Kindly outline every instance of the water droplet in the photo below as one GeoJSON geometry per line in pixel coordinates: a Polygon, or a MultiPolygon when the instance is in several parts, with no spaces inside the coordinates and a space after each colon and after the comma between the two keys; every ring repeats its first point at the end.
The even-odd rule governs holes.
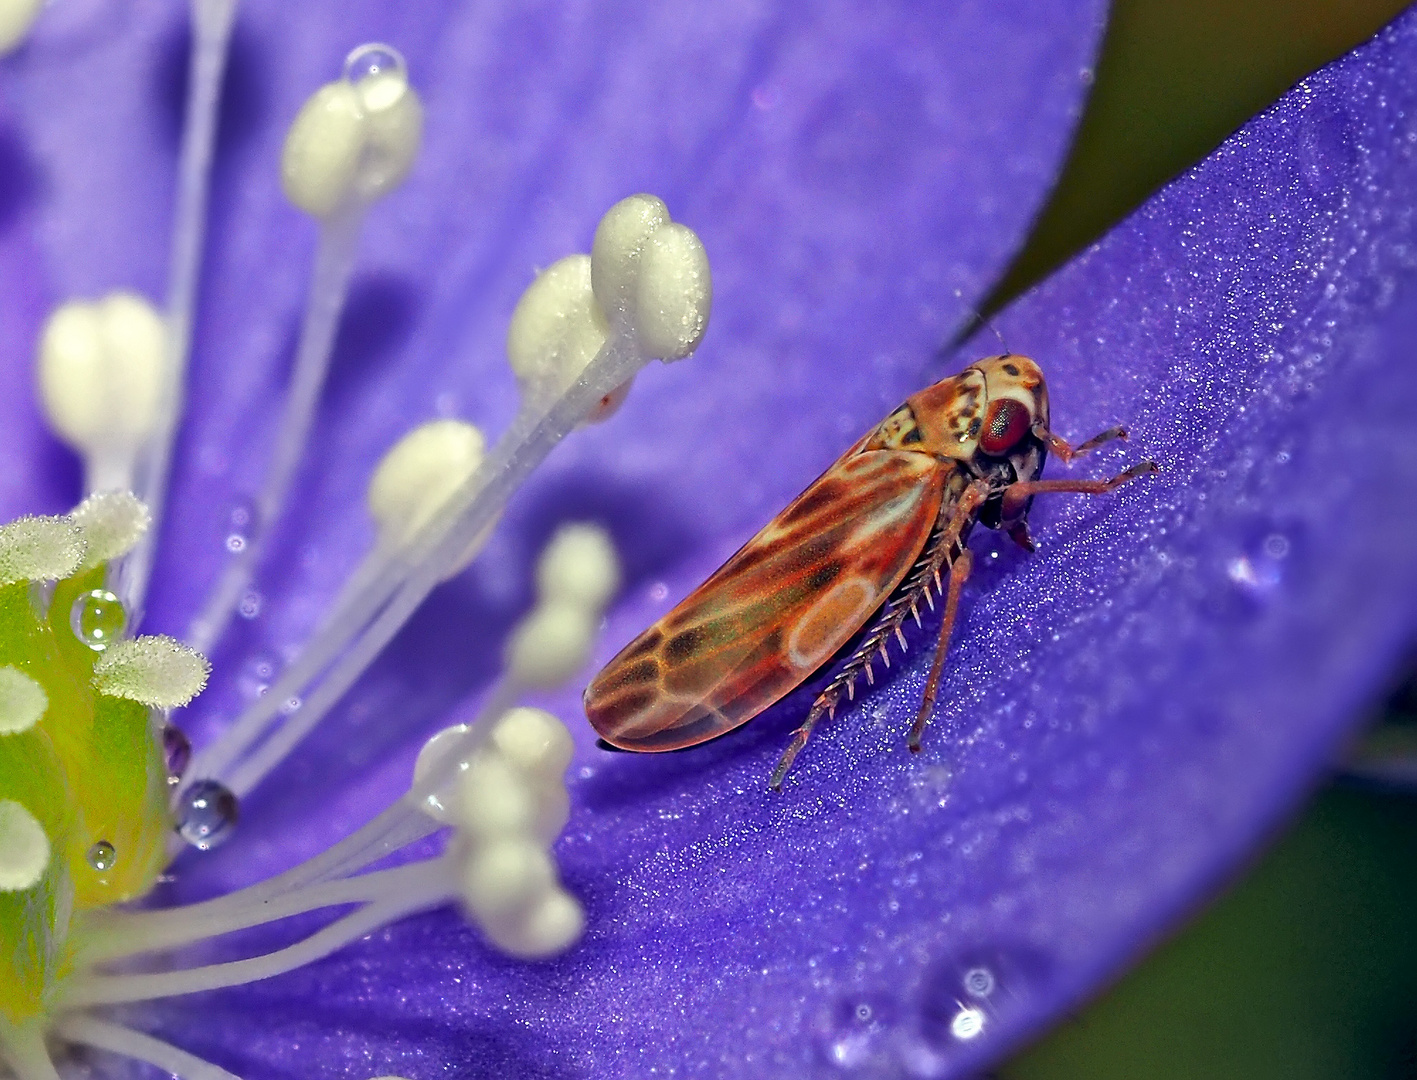
{"type": "Polygon", "coordinates": [[[127,616],[119,597],[107,590],[97,589],[81,595],[74,600],[70,610],[70,626],[76,638],[96,652],[102,652],[111,644],[122,637],[127,621],[127,616]]]}
{"type": "Polygon", "coordinates": [[[972,1040],[982,1034],[986,1025],[986,1015],[980,1008],[973,1006],[964,1006],[959,1009],[951,1020],[950,1027],[951,1034],[957,1039],[964,1041],[972,1040]]]}
{"type": "Polygon", "coordinates": [[[263,604],[263,596],[254,590],[247,590],[243,595],[237,607],[238,614],[243,618],[249,620],[257,618],[260,614],[263,604]]]}
{"type": "Polygon", "coordinates": [[[186,842],[200,850],[207,850],[220,844],[228,838],[238,820],[238,803],[236,797],[228,788],[214,780],[201,780],[194,784],[181,796],[177,810],[178,832],[186,842]]]}
{"type": "Polygon", "coordinates": [[[1273,532],[1262,537],[1252,550],[1228,560],[1226,564],[1226,573],[1231,582],[1253,596],[1260,597],[1271,592],[1281,584],[1283,580],[1286,560],[1290,552],[1290,541],[1283,533],[1273,532]]]}
{"type": "Polygon", "coordinates": [[[232,554],[238,554],[245,550],[252,532],[256,518],[255,503],[247,498],[242,498],[233,505],[228,518],[228,533],[224,542],[225,549],[232,554]]]}
{"type": "Polygon", "coordinates": [[[112,844],[104,840],[94,843],[87,853],[87,861],[95,870],[106,871],[114,866],[116,862],[116,851],[112,844]]]}
{"type": "Polygon", "coordinates": [[[649,596],[652,601],[657,603],[665,600],[668,596],[668,587],[666,583],[662,582],[654,582],[649,589],[649,596]]]}
{"type": "Polygon", "coordinates": [[[344,63],[343,77],[354,84],[371,77],[392,75],[407,81],[407,65],[402,55],[393,47],[380,43],[370,43],[358,47],[349,53],[344,63]]]}
{"type": "Polygon", "coordinates": [[[269,655],[259,654],[248,658],[243,664],[238,679],[238,683],[243,695],[250,699],[255,699],[263,696],[274,682],[278,669],[277,661],[269,655]]]}
{"type": "Polygon", "coordinates": [[[924,981],[920,1003],[920,1033],[931,1052],[948,1056],[963,1050],[964,1045],[979,1042],[999,1025],[999,1018],[1010,1010],[1024,1006],[1033,996],[1047,991],[1054,965],[1046,955],[1028,946],[1015,947],[974,950],[937,964],[924,981]]]}
{"type": "Polygon", "coordinates": [[[816,1025],[821,1050],[828,1063],[842,1070],[859,1071],[866,1069],[881,1069],[887,1066],[893,1056],[891,1042],[892,1020],[898,1010],[890,1000],[878,996],[866,997],[857,995],[841,999],[820,1017],[816,1025]]]}
{"type": "Polygon", "coordinates": [[[163,727],[162,740],[169,785],[175,786],[180,780],[190,762],[191,754],[191,745],[184,732],[177,726],[169,723],[163,727]]]}
{"type": "Polygon", "coordinates": [[[967,995],[977,998],[986,998],[991,995],[995,987],[995,979],[992,971],[988,967],[978,966],[970,969],[964,973],[961,982],[967,995]]]}

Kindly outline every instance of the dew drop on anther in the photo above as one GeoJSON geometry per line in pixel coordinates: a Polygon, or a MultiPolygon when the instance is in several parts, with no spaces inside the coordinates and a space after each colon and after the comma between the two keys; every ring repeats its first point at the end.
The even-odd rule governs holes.
{"type": "Polygon", "coordinates": [[[114,642],[121,639],[126,625],[127,616],[119,597],[107,590],[98,589],[82,594],[74,600],[70,610],[70,626],[76,638],[91,649],[98,652],[104,651],[114,642]]]}
{"type": "Polygon", "coordinates": [[[238,803],[235,795],[221,783],[213,780],[202,780],[194,784],[181,796],[176,811],[179,833],[186,842],[200,850],[207,850],[220,844],[228,838],[237,821],[238,803]]]}
{"type": "Polygon", "coordinates": [[[184,774],[191,757],[191,744],[183,731],[174,724],[166,724],[162,732],[162,740],[169,785],[176,785],[184,774]]]}
{"type": "Polygon", "coordinates": [[[116,850],[112,844],[104,840],[100,840],[91,846],[87,853],[87,861],[95,870],[106,871],[114,866],[116,862],[116,850]]]}
{"type": "Polygon", "coordinates": [[[370,43],[358,47],[349,53],[344,64],[343,75],[346,80],[356,84],[367,78],[394,76],[406,81],[407,69],[403,56],[393,47],[379,43],[370,43]]]}

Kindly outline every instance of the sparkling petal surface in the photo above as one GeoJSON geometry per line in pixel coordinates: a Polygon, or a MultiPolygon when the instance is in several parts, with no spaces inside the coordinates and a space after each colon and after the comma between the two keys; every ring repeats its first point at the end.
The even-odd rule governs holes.
{"type": "MultiPolygon", "coordinates": [[[[626,192],[652,189],[706,241],[717,291],[709,344],[690,363],[649,370],[614,423],[572,439],[517,504],[480,567],[435,595],[322,736],[244,807],[238,839],[208,858],[183,862],[173,896],[203,896],[286,865],[350,830],[405,785],[418,742],[496,673],[501,638],[528,601],[530,560],[557,522],[584,517],[608,523],[624,550],[630,585],[608,633],[617,640],[666,596],[683,592],[873,420],[940,369],[933,352],[1014,251],[1056,172],[1088,82],[1103,6],[1018,2],[931,11],[840,2],[800,10],[745,3],[702,5],[506,4],[412,9],[388,4],[245,5],[232,52],[188,416],[146,629],[180,632],[215,574],[262,468],[299,318],[314,229],[281,200],[275,181],[283,124],[356,42],[384,38],[404,50],[428,109],[425,156],[403,189],[373,212],[311,458],[259,584],[258,611],[216,655],[217,681],[188,719],[198,735],[239,706],[305,635],[371,536],[359,502],[372,463],[411,422],[451,412],[500,429],[516,405],[500,352],[506,316],[535,269],[587,244],[597,215],[626,192]]],[[[247,1075],[479,1074],[494,1064],[525,1074],[750,1070],[768,1059],[818,1061],[810,1029],[823,1002],[795,935],[769,935],[795,897],[755,901],[749,868],[786,817],[800,849],[779,848],[817,910],[848,913],[862,896],[834,838],[799,839],[815,817],[852,808],[844,786],[824,805],[760,801],[762,768],[788,722],[778,716],[743,743],[668,762],[605,764],[584,729],[566,873],[599,929],[566,961],[528,966],[497,959],[450,912],[410,921],[326,964],[254,988],[136,1010],[134,1020],[247,1075]],[[755,912],[732,949],[716,914],[728,883],[755,912]],[[757,809],[719,817],[740,788],[757,809]],[[699,868],[685,878],[670,863],[687,858],[699,868]]],[[[56,4],[0,81],[0,379],[1,509],[62,510],[78,491],[75,463],[44,434],[30,399],[28,357],[43,314],[58,300],[127,286],[161,297],[187,43],[181,11],[158,0],[56,4]]],[[[841,956],[869,947],[853,930],[841,956]]],[[[552,702],[574,721],[574,694],[552,702]]]]}

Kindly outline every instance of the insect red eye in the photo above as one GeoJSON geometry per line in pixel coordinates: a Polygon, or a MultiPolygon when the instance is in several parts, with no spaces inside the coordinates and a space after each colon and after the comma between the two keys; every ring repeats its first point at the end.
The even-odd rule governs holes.
{"type": "Polygon", "coordinates": [[[1031,423],[1029,410],[1021,403],[1012,399],[1005,398],[996,400],[990,404],[978,446],[984,453],[998,457],[1008,452],[1022,439],[1029,429],[1031,423]]]}

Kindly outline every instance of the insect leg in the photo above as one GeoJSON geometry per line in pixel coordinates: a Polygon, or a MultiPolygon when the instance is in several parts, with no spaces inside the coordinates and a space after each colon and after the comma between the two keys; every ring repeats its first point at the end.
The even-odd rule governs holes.
{"type": "Polygon", "coordinates": [[[816,723],[825,712],[834,711],[836,696],[824,693],[817,699],[804,722],[794,733],[772,773],[769,783],[770,790],[780,791],[783,780],[798,754],[806,744],[816,723]]]}
{"type": "Polygon", "coordinates": [[[912,753],[919,752],[924,729],[935,703],[940,678],[955,620],[961,591],[972,570],[972,554],[966,546],[951,564],[944,616],[934,657],[924,692],[921,706],[909,735],[908,744],[912,753]]]}
{"type": "Polygon", "coordinates": [[[1048,449],[1066,464],[1094,449],[1098,446],[1117,439],[1126,439],[1128,435],[1127,429],[1120,425],[1109,428],[1078,445],[1073,447],[1039,422],[1032,427],[1032,434],[1046,445],[1048,449]]]}
{"type": "Polygon", "coordinates": [[[1006,520],[1022,513],[1028,499],[1037,494],[1050,493],[1072,493],[1105,494],[1138,477],[1157,472],[1159,467],[1150,460],[1141,462],[1106,480],[1073,480],[1067,479],[1020,481],[1010,485],[1003,491],[1001,513],[1006,520]]]}

